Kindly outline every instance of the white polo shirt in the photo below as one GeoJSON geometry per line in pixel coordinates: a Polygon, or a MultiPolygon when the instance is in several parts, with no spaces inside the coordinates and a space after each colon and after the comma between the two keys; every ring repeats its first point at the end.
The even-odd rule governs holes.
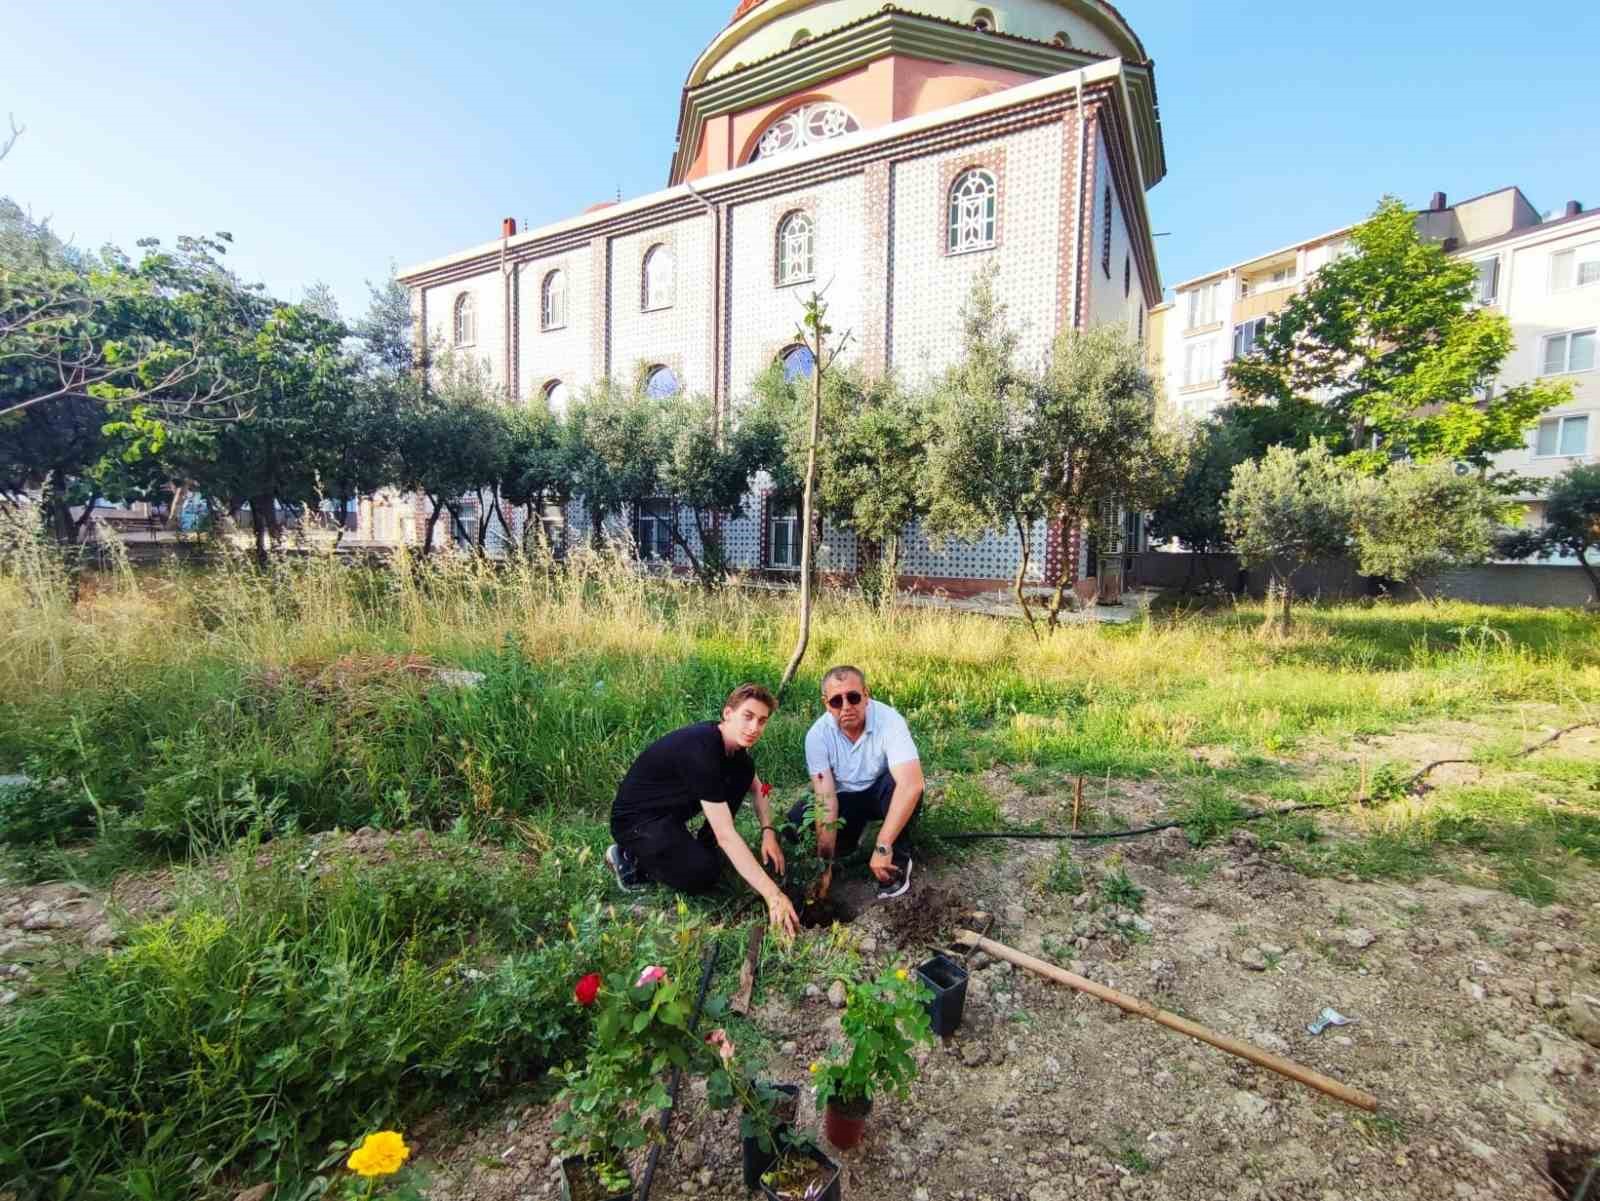
{"type": "Polygon", "coordinates": [[[896,710],[875,700],[868,700],[864,731],[854,744],[842,731],[834,715],[825,711],[808,731],[804,742],[808,773],[813,779],[823,770],[831,770],[838,792],[856,792],[868,789],[886,768],[919,760],[919,755],[905,720],[896,710]]]}

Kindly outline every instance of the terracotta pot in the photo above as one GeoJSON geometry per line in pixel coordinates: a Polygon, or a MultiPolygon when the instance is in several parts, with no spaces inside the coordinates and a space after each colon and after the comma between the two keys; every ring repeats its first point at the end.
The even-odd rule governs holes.
{"type": "Polygon", "coordinates": [[[823,1123],[824,1134],[831,1143],[840,1150],[848,1150],[858,1145],[864,1134],[865,1121],[871,1110],[871,1101],[842,1105],[831,1102],[824,1108],[823,1123]]]}

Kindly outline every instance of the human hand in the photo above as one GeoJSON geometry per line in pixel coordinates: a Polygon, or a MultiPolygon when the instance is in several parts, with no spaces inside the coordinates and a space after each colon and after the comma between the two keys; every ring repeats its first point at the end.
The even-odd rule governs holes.
{"type": "Polygon", "coordinates": [[[798,917],[791,901],[782,891],[776,889],[766,899],[771,927],[784,938],[791,938],[797,933],[799,926],[798,917]]]}
{"type": "Polygon", "coordinates": [[[775,831],[770,828],[763,830],[761,844],[761,859],[770,865],[773,873],[781,878],[785,870],[785,861],[780,842],[775,831]]]}
{"type": "Polygon", "coordinates": [[[870,870],[880,883],[889,883],[894,876],[895,870],[893,863],[892,849],[875,849],[868,865],[870,870]]]}
{"type": "Polygon", "coordinates": [[[831,826],[818,827],[817,836],[817,845],[818,855],[820,859],[831,862],[835,856],[837,836],[837,830],[831,826]]]}

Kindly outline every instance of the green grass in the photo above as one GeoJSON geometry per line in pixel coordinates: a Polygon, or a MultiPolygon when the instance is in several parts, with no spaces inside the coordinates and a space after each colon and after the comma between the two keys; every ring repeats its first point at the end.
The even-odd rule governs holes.
{"type": "MultiPolygon", "coordinates": [[[[366,569],[315,558],[272,568],[94,576],[79,602],[45,569],[0,577],[0,773],[23,770],[39,783],[0,794],[0,845],[34,876],[103,880],[152,864],[198,863],[189,893],[169,920],[137,929],[127,951],[83,961],[17,1004],[0,1034],[0,1176],[26,1196],[193,1198],[268,1178],[298,1196],[335,1142],[443,1105],[470,1110],[581,1049],[586,1029],[569,993],[578,971],[652,954],[688,972],[708,939],[721,950],[714,991],[732,991],[755,910],[734,890],[676,907],[659,891],[644,895],[642,918],[608,891],[598,861],[615,784],[643,744],[674,726],[715,716],[723,694],[744,678],[774,682],[796,636],[790,601],[726,591],[715,596],[636,577],[602,560],[497,568],[462,560],[366,569]],[[431,830],[431,848],[364,865],[309,858],[312,832],[366,825],[431,830]],[[431,664],[484,672],[475,690],[436,685],[431,664]]],[[[1290,637],[1261,643],[1250,607],[1064,630],[1041,643],[1007,622],[923,609],[884,612],[825,594],[802,673],[755,755],[781,811],[806,792],[801,749],[823,667],[843,659],[866,666],[874,693],[908,716],[931,780],[924,822],[933,834],[1001,826],[999,803],[985,782],[996,768],[1024,792],[1068,798],[1047,823],[1065,825],[1075,776],[1160,779],[1195,845],[1222,840],[1247,808],[1304,802],[1345,806],[1361,789],[1354,772],[1305,779],[1277,761],[1297,747],[1535,699],[1579,707],[1600,701],[1600,620],[1580,614],[1453,605],[1303,607],[1290,637]],[[1199,760],[1198,748],[1225,748],[1226,769],[1199,760]]],[[[1600,771],[1555,749],[1513,763],[1513,739],[1483,756],[1497,774],[1414,801],[1371,772],[1368,806],[1336,830],[1318,814],[1253,823],[1267,847],[1305,870],[1377,878],[1473,870],[1534,901],[1557,897],[1600,855],[1600,771]]],[[[765,947],[757,1002],[860,971],[849,930],[765,947]]],[[[1062,847],[1043,887],[1137,909],[1144,898],[1114,857],[1088,872],[1062,847]]],[[[1189,855],[1174,869],[1203,880],[1216,861],[1189,855]]],[[[757,1027],[737,1026],[739,1041],[765,1046],[757,1027]]],[[[1122,824],[1117,814],[1089,812],[1082,824],[1122,824]]]]}

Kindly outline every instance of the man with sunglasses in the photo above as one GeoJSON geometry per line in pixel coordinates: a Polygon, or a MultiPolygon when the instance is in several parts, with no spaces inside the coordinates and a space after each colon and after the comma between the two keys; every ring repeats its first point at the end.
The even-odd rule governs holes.
{"type": "MultiPolygon", "coordinates": [[[[868,867],[879,883],[879,900],[899,896],[909,889],[912,859],[903,837],[916,816],[925,786],[920,759],[905,719],[892,707],[871,699],[863,672],[852,665],[831,667],[822,680],[824,711],[807,733],[805,746],[808,774],[819,806],[817,834],[819,857],[828,861],[856,850],[868,822],[882,822],[868,867]]],[[[809,801],[801,800],[787,815],[791,828],[802,829],[809,801]]]]}

